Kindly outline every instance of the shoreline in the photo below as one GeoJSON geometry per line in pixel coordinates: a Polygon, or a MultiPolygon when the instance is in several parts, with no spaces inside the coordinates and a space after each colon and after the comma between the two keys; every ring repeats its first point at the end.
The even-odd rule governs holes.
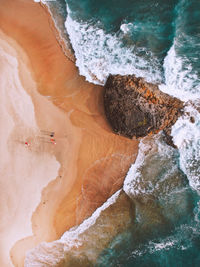
{"type": "MultiPolygon", "coordinates": [[[[75,64],[75,57],[71,50],[72,48],[71,49],[66,47],[67,44],[65,43],[69,42],[70,43],[70,40],[64,40],[63,39],[59,30],[56,26],[54,21],[53,20],[52,15],[50,9],[50,8],[47,4],[40,2],[39,4],[46,10],[47,14],[49,17],[49,24],[52,29],[54,32],[57,40],[61,47],[63,52],[67,58],[75,64]]],[[[69,37],[67,38],[69,39],[69,37]]],[[[68,44],[70,45],[72,44],[68,44]]]]}
{"type": "MultiPolygon", "coordinates": [[[[38,177],[32,177],[35,172],[30,169],[30,178],[33,179],[33,183],[30,182],[30,187],[25,182],[25,178],[21,179],[17,176],[19,189],[15,188],[15,183],[13,190],[11,185],[11,191],[8,190],[8,194],[12,196],[12,192],[18,190],[23,190],[16,203],[16,204],[20,203],[24,196],[24,201],[28,201],[28,207],[30,202],[29,198],[31,197],[33,202],[35,203],[32,209],[32,214],[29,221],[27,217],[27,207],[21,221],[23,217],[27,218],[23,224],[24,228],[27,223],[30,223],[30,227],[33,230],[28,234],[21,237],[11,251],[11,256],[14,260],[17,256],[17,263],[19,266],[23,266],[20,258],[25,256],[23,251],[33,247],[38,243],[44,240],[53,240],[57,237],[53,225],[53,219],[54,213],[60,199],[59,200],[58,194],[64,194],[62,188],[69,187],[69,191],[72,187],[74,181],[73,174],[69,180],[60,179],[64,171],[62,166],[62,160],[67,160],[68,164],[67,166],[71,173],[76,173],[76,166],[70,165],[77,153],[78,146],[80,142],[80,137],[77,132],[74,133],[73,127],[70,123],[69,119],[67,119],[64,113],[45,98],[38,94],[36,90],[35,83],[32,79],[31,74],[26,68],[26,62],[28,59],[19,46],[12,40],[3,35],[4,39],[10,45],[15,48],[16,58],[18,61],[18,70],[20,81],[27,95],[31,98],[37,126],[33,127],[32,133],[29,134],[30,130],[26,126],[16,125],[9,139],[13,150],[18,149],[19,144],[22,149],[28,150],[30,163],[33,168],[38,168],[39,166],[38,160],[40,159],[42,166],[45,161],[45,157],[48,155],[55,158],[56,162],[60,164],[56,175],[54,174],[47,184],[39,189],[39,182],[38,178],[45,181],[48,176],[48,172],[46,169],[46,176],[43,172],[39,177],[39,171],[37,169],[38,177]],[[41,132],[44,130],[54,130],[57,143],[55,146],[47,141],[48,137],[41,132]],[[31,148],[26,148],[22,141],[24,138],[28,140],[31,148]],[[73,150],[70,156],[64,152],[68,150],[73,150]],[[28,136],[21,137],[21,130],[28,136]],[[20,139],[15,147],[16,138],[20,139]],[[73,143],[75,133],[76,139],[76,144],[74,141],[73,143]],[[48,119],[45,113],[49,113],[48,119]],[[36,159],[37,164],[33,165],[36,159]],[[27,186],[23,189],[24,183],[27,186]],[[58,202],[54,200],[58,197],[58,202]],[[22,188],[19,187],[22,182],[22,188]],[[37,195],[34,198],[33,193],[37,195]]],[[[21,154],[14,159],[18,162],[23,155],[21,154]]],[[[51,166],[46,165],[50,172],[52,172],[51,166]]],[[[23,205],[21,205],[20,209],[23,214],[23,205]]],[[[22,173],[25,172],[24,167],[22,167],[22,173]]],[[[3,174],[7,176],[7,171],[3,174]]],[[[27,166],[29,169],[29,165],[27,161],[27,166]]]]}
{"type": "Polygon", "coordinates": [[[43,7],[31,1],[19,0],[13,1],[9,0],[2,3],[0,10],[0,27],[4,33],[14,40],[17,44],[11,43],[18,52],[18,56],[24,69],[20,68],[21,78],[24,82],[24,86],[35,104],[35,109],[38,125],[43,128],[43,120],[47,121],[46,130],[50,130],[49,119],[55,129],[56,137],[59,141],[54,152],[56,158],[60,165],[59,176],[49,183],[41,192],[41,199],[32,215],[32,224],[33,236],[18,241],[12,248],[11,255],[15,266],[23,266],[23,261],[26,250],[31,248],[43,241],[52,241],[58,239],[66,231],[72,227],[79,224],[87,218],[113,194],[122,187],[125,176],[130,166],[136,158],[138,142],[113,134],[105,118],[102,102],[102,87],[87,83],[83,77],[79,76],[78,71],[74,64],[66,58],[49,24],[49,16],[43,7]],[[30,82],[23,78],[25,68],[29,69],[36,84],[38,93],[30,87],[30,82]],[[44,206],[44,202],[49,204],[44,206]]]}

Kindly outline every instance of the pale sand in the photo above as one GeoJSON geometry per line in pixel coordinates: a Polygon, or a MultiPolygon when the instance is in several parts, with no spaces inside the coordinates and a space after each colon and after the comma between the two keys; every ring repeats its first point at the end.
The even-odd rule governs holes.
{"type": "MultiPolygon", "coordinates": [[[[49,23],[50,18],[44,8],[30,0],[2,0],[0,7],[0,28],[14,40],[7,40],[15,49],[19,64],[19,74],[22,84],[26,91],[27,102],[31,107],[31,97],[35,110],[37,128],[56,131],[57,146],[49,148],[48,144],[38,146],[36,141],[36,151],[31,152],[23,147],[22,151],[14,146],[20,146],[12,142],[12,148],[18,156],[18,160],[14,159],[17,172],[21,169],[21,176],[11,181],[8,174],[6,175],[11,187],[11,192],[2,185],[1,189],[9,198],[10,203],[7,209],[3,210],[2,216],[5,217],[12,213],[13,203],[22,210],[21,214],[17,209],[15,213],[24,232],[16,231],[17,224],[14,219],[5,219],[4,223],[8,226],[1,230],[2,234],[6,239],[6,233],[10,232],[8,222],[10,222],[13,233],[17,233],[17,237],[12,239],[12,258],[15,266],[23,266],[25,252],[42,241],[51,241],[59,238],[67,230],[74,225],[79,224],[117,190],[122,187],[123,181],[131,163],[135,160],[138,142],[115,135],[111,132],[104,115],[102,101],[102,88],[85,82],[84,78],[79,76],[76,68],[73,63],[66,58],[57,41],[52,27],[49,23]],[[33,184],[37,184],[38,196],[34,196],[32,206],[29,202],[29,195],[28,190],[33,190],[33,184]],[[39,160],[38,167],[32,167],[29,162],[32,158],[39,160]],[[26,157],[28,173],[19,167],[26,169],[25,160],[23,154],[30,154],[30,160],[26,157]],[[34,212],[32,218],[32,226],[33,236],[29,238],[31,234],[30,221],[31,212],[34,212]],[[58,161],[61,165],[57,179],[58,161]],[[22,205],[30,204],[29,211],[22,205]],[[16,198],[10,193],[14,190],[16,198]],[[36,84],[31,76],[29,71],[31,71],[36,84]],[[25,229],[25,225],[29,225],[28,230],[25,229]],[[35,173],[39,174],[36,180],[35,173]],[[36,87],[40,94],[36,93],[36,87]],[[36,183],[39,178],[40,184],[36,183]],[[23,193],[26,197],[22,197],[23,193]],[[55,106],[48,99],[53,102],[55,106]]],[[[8,136],[14,126],[11,118],[4,122],[5,136],[8,136]]],[[[0,151],[6,155],[8,149],[4,146],[0,151]]],[[[10,168],[10,173],[13,173],[15,169],[10,168]]],[[[16,134],[21,134],[20,130],[16,130],[16,134]]],[[[11,242],[7,245],[10,249],[11,242]]]]}
{"type": "MultiPolygon", "coordinates": [[[[0,187],[0,218],[0,266],[12,266],[9,259],[9,252],[15,242],[21,239],[32,235],[31,217],[40,202],[41,196],[41,192],[45,186],[57,176],[60,165],[53,154],[52,144],[44,144],[37,136],[41,136],[35,116],[34,106],[30,97],[25,91],[21,80],[19,79],[18,64],[15,53],[5,41],[5,36],[0,34],[0,121],[0,187]],[[26,147],[25,141],[30,142],[30,147],[26,147]]],[[[31,80],[30,73],[24,69],[29,86],[33,91],[35,85],[31,80]]],[[[41,113],[41,121],[43,121],[43,127],[54,126],[54,122],[50,120],[47,125],[46,118],[41,113]]],[[[49,109],[49,113],[53,113],[53,109],[49,109]]],[[[40,101],[39,96],[35,103],[40,101]]]]}

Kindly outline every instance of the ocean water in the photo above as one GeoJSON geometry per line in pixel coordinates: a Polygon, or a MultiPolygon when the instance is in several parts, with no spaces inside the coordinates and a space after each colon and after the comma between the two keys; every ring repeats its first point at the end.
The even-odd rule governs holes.
{"type": "MultiPolygon", "coordinates": [[[[114,237],[107,248],[100,254],[96,262],[95,267],[143,267],[177,267],[200,266],[200,109],[200,0],[62,0],[58,0],[52,3],[45,2],[53,8],[52,16],[58,28],[67,34],[62,36],[66,42],[70,41],[79,72],[90,82],[103,85],[109,74],[134,74],[139,77],[143,77],[148,81],[158,83],[161,90],[184,101],[185,102],[184,115],[178,119],[172,129],[173,140],[178,149],[172,148],[165,144],[161,133],[152,139],[144,138],[141,142],[138,156],[136,162],[131,166],[124,183],[124,191],[135,206],[135,219],[131,227],[114,237]]],[[[66,232],[65,237],[69,236],[66,232]]]]}
{"type": "Polygon", "coordinates": [[[180,153],[175,149],[166,145],[161,134],[158,134],[153,140],[143,139],[140,144],[140,150],[136,162],[131,166],[124,183],[124,190],[136,205],[136,216],[135,221],[131,227],[113,239],[109,247],[103,251],[98,259],[96,266],[100,267],[107,266],[134,266],[165,266],[169,267],[174,266],[199,266],[200,260],[199,250],[200,246],[200,223],[199,225],[200,206],[198,190],[193,190],[193,185],[180,167],[180,153]]]}

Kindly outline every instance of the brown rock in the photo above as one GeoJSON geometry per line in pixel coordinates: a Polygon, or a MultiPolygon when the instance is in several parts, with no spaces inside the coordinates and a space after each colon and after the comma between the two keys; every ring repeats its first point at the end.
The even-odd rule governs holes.
{"type": "Polygon", "coordinates": [[[144,137],[144,136],[157,133],[161,130],[165,130],[165,134],[169,135],[171,131],[171,127],[182,113],[183,102],[178,99],[168,95],[160,91],[157,85],[145,82],[144,78],[137,78],[133,75],[128,75],[124,76],[118,75],[110,75],[105,85],[104,98],[104,105],[107,118],[113,129],[116,133],[130,138],[135,137],[144,137]]]}

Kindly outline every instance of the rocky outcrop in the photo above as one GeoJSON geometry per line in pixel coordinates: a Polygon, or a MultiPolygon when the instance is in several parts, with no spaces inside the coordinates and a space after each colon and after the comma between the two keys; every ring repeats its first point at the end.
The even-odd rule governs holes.
{"type": "Polygon", "coordinates": [[[167,136],[167,140],[170,144],[171,140],[170,137],[171,127],[182,113],[183,102],[160,91],[157,85],[145,82],[144,78],[137,78],[133,75],[128,75],[124,76],[118,75],[110,75],[105,85],[104,98],[105,111],[107,118],[111,125],[113,130],[118,134],[123,135],[130,138],[135,137],[142,137],[159,132],[160,130],[164,130],[167,136]]]}

